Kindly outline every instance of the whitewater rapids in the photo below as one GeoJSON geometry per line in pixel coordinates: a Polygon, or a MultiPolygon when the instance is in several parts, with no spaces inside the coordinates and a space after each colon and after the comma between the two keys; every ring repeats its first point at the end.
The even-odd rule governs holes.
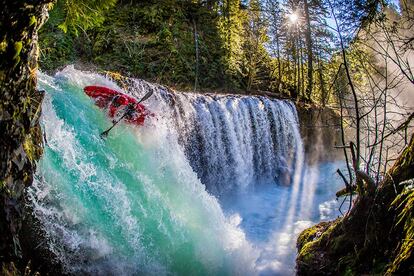
{"type": "Polygon", "coordinates": [[[304,167],[304,156],[295,106],[290,102],[253,97],[211,96],[192,94],[172,94],[162,87],[134,79],[129,86],[128,93],[138,98],[152,88],[155,95],[145,103],[156,116],[148,119],[143,127],[134,127],[122,124],[113,129],[107,139],[101,139],[98,134],[111,125],[110,119],[83,92],[82,87],[89,85],[102,85],[121,90],[115,83],[98,74],[80,71],[68,66],[53,77],[40,73],[39,88],[46,91],[41,121],[44,131],[45,152],[39,163],[34,182],[29,191],[30,203],[47,236],[46,246],[64,266],[66,272],[107,275],[217,275],[294,274],[295,239],[300,230],[314,222],[333,217],[336,204],[331,202],[333,191],[318,179],[318,169],[304,167]]]}

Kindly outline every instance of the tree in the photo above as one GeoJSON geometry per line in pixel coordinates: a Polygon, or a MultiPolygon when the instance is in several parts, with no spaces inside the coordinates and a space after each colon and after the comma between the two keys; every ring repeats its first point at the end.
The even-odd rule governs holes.
{"type": "Polygon", "coordinates": [[[244,33],[244,41],[242,47],[244,55],[242,68],[246,79],[245,83],[246,90],[250,91],[255,84],[257,88],[268,76],[269,74],[265,68],[268,61],[268,53],[264,46],[268,40],[267,33],[267,23],[262,16],[261,11],[261,6],[259,0],[250,0],[247,12],[247,19],[244,23],[243,27],[244,33]],[[262,77],[258,75],[262,73],[262,77]]]}
{"type": "MultiPolygon", "coordinates": [[[[348,116],[344,118],[355,128],[355,138],[352,143],[355,147],[355,153],[352,145],[348,148],[354,160],[353,165],[353,170],[356,176],[357,186],[362,186],[363,179],[359,178],[357,171],[364,171],[378,183],[385,173],[389,160],[395,159],[403,145],[407,143],[407,136],[393,131],[403,124],[407,124],[406,120],[411,118],[413,106],[404,107],[400,101],[402,90],[407,89],[407,85],[413,85],[407,72],[399,66],[395,67],[402,58],[403,54],[400,50],[398,54],[391,52],[393,45],[401,44],[397,42],[397,36],[393,39],[386,34],[390,23],[385,23],[390,14],[383,5],[375,16],[371,16],[371,22],[364,21],[366,17],[357,18],[365,25],[357,32],[358,36],[349,44],[342,35],[341,24],[337,24],[337,32],[341,47],[342,64],[348,83],[348,87],[351,94],[350,99],[347,95],[339,97],[347,111],[348,116]],[[387,131],[395,134],[392,141],[385,141],[384,136],[388,138],[387,131]]],[[[334,16],[337,22],[339,17],[334,16]]]]}
{"type": "Polygon", "coordinates": [[[313,48],[312,33],[311,26],[310,11],[309,7],[308,0],[303,0],[304,6],[304,13],[306,25],[305,37],[306,41],[307,53],[307,84],[305,96],[307,100],[310,100],[312,94],[313,86],[313,48]]]}
{"type": "Polygon", "coordinates": [[[68,0],[58,0],[56,5],[53,10],[52,15],[57,22],[59,28],[65,32],[69,31],[74,33],[77,35],[80,30],[84,32],[89,29],[96,27],[100,25],[104,22],[105,18],[105,12],[116,5],[117,0],[86,0],[82,1],[68,0]]]}
{"type": "MultiPolygon", "coordinates": [[[[353,205],[343,217],[331,222],[320,224],[302,233],[298,240],[299,253],[298,262],[298,274],[367,274],[402,275],[414,270],[413,217],[413,206],[414,190],[412,186],[414,175],[414,136],[411,123],[414,118],[413,105],[407,111],[397,104],[400,93],[394,93],[402,82],[412,86],[410,76],[397,61],[404,60],[402,46],[398,41],[398,36],[387,36],[390,24],[386,6],[378,2],[374,3],[367,1],[368,6],[363,6],[350,16],[337,13],[344,8],[330,4],[336,24],[341,59],[334,85],[338,88],[342,120],[347,122],[357,133],[346,142],[344,135],[341,147],[344,151],[348,166],[348,179],[338,170],[346,185],[342,195],[350,195],[353,205]],[[390,50],[393,46],[398,44],[397,51],[390,50]],[[356,194],[356,199],[352,200],[352,194],[356,194]]],[[[342,4],[356,8],[362,1],[351,1],[342,4]]],[[[396,27],[395,34],[405,29],[396,27]]]]}
{"type": "Polygon", "coordinates": [[[277,62],[276,67],[277,72],[276,83],[275,87],[277,92],[281,92],[282,76],[283,69],[282,67],[283,61],[282,52],[281,54],[283,44],[286,36],[285,33],[286,32],[285,27],[284,13],[280,5],[279,1],[273,0],[267,0],[265,3],[265,14],[267,17],[268,26],[269,34],[269,48],[272,50],[271,55],[275,58],[277,62]]]}
{"type": "Polygon", "coordinates": [[[240,84],[239,76],[241,71],[240,64],[240,58],[243,54],[242,49],[242,41],[243,23],[245,19],[245,14],[241,8],[240,0],[223,0],[220,6],[219,14],[221,14],[219,22],[219,30],[221,38],[223,42],[223,50],[224,54],[222,58],[222,63],[225,67],[225,85],[228,90],[232,87],[238,87],[240,84]]]}

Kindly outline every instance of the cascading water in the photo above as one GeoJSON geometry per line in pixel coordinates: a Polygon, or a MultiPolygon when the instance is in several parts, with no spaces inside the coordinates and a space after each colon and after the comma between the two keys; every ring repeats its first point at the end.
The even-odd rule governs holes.
{"type": "MultiPolygon", "coordinates": [[[[155,87],[141,80],[133,80],[131,91],[146,91],[150,89],[156,89],[158,93],[157,101],[164,103],[167,108],[163,110],[162,114],[168,114],[179,137],[179,143],[184,147],[186,155],[192,167],[208,190],[215,195],[220,195],[229,191],[239,191],[256,183],[270,183],[283,181],[290,182],[289,178],[293,175],[296,166],[301,166],[303,161],[303,148],[298,126],[298,120],[295,107],[290,101],[272,100],[262,97],[244,97],[227,95],[173,94],[159,87],[155,87]]],[[[134,94],[138,97],[143,95],[142,94],[134,94]]]]}
{"type": "Polygon", "coordinates": [[[321,181],[319,168],[303,168],[303,152],[295,107],[289,102],[256,97],[216,96],[171,93],[164,88],[134,79],[130,84],[128,93],[138,98],[151,89],[155,91],[154,96],[145,103],[156,115],[139,128],[121,124],[114,129],[105,141],[98,134],[110,125],[110,119],[81,91],[85,85],[98,84],[118,89],[114,83],[96,74],[86,73],[68,67],[54,77],[40,75],[40,88],[46,91],[41,122],[45,132],[45,152],[39,163],[34,183],[28,192],[34,212],[46,234],[47,246],[64,265],[67,272],[76,273],[131,275],[136,274],[215,275],[294,274],[295,238],[298,232],[313,221],[330,218],[335,204],[329,201],[337,186],[328,184],[333,178],[326,177],[321,181]]]}

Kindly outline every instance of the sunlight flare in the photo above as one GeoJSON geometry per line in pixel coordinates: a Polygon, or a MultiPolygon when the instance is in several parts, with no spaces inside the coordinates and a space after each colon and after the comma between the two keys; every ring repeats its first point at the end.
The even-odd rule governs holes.
{"type": "Polygon", "coordinates": [[[292,24],[296,24],[298,20],[298,15],[296,13],[292,12],[292,13],[288,15],[288,17],[290,21],[292,24]]]}

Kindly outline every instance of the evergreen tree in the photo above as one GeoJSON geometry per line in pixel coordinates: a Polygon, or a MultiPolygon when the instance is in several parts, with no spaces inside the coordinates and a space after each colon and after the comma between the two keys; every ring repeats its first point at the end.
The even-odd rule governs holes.
{"type": "Polygon", "coordinates": [[[267,0],[265,3],[265,13],[267,17],[268,23],[269,37],[269,41],[268,46],[271,52],[271,54],[276,60],[276,66],[275,71],[277,71],[276,82],[275,87],[277,92],[281,92],[282,76],[283,69],[282,67],[283,63],[282,58],[282,50],[283,44],[286,38],[285,20],[284,19],[285,15],[283,11],[279,1],[275,0],[267,0]]]}
{"type": "Polygon", "coordinates": [[[68,30],[73,32],[77,35],[80,30],[85,31],[92,28],[100,25],[104,22],[105,18],[105,12],[116,4],[117,0],[85,0],[81,1],[69,0],[58,0],[56,6],[53,11],[51,16],[56,18],[53,19],[61,22],[58,22],[58,27],[66,33],[68,30]]]}
{"type": "Polygon", "coordinates": [[[325,76],[329,73],[324,71],[330,67],[328,66],[325,67],[325,63],[328,63],[334,50],[331,45],[333,40],[333,35],[326,21],[329,16],[327,1],[319,0],[308,1],[308,5],[310,25],[311,52],[310,53],[308,47],[308,63],[307,74],[308,88],[306,91],[308,100],[317,100],[324,106],[327,102],[328,92],[325,86],[325,76]],[[312,64],[317,63],[317,68],[315,69],[310,63],[310,58],[312,60],[312,64]],[[319,89],[314,92],[314,87],[319,89]],[[315,81],[315,73],[317,81],[315,81]]]}
{"type": "Polygon", "coordinates": [[[241,7],[240,0],[223,0],[220,4],[219,15],[220,13],[219,28],[220,35],[223,42],[223,50],[224,54],[222,58],[222,63],[225,68],[225,85],[227,89],[239,86],[241,82],[240,78],[241,74],[241,69],[240,58],[243,54],[242,50],[243,32],[243,22],[245,21],[246,15],[245,11],[241,7]]]}
{"type": "Polygon", "coordinates": [[[247,19],[244,23],[244,32],[243,39],[244,37],[243,49],[244,57],[242,61],[243,65],[242,69],[245,80],[245,86],[247,91],[251,90],[254,85],[257,89],[264,81],[268,80],[269,73],[266,69],[266,64],[268,61],[269,56],[267,51],[264,46],[268,40],[267,31],[267,23],[261,13],[261,6],[259,0],[250,0],[247,12],[247,19]]]}
{"type": "Polygon", "coordinates": [[[312,93],[313,85],[313,44],[311,23],[310,14],[310,10],[308,2],[308,0],[303,0],[303,4],[306,29],[305,30],[305,35],[307,51],[307,84],[305,96],[307,100],[311,100],[310,99],[312,93]]]}

